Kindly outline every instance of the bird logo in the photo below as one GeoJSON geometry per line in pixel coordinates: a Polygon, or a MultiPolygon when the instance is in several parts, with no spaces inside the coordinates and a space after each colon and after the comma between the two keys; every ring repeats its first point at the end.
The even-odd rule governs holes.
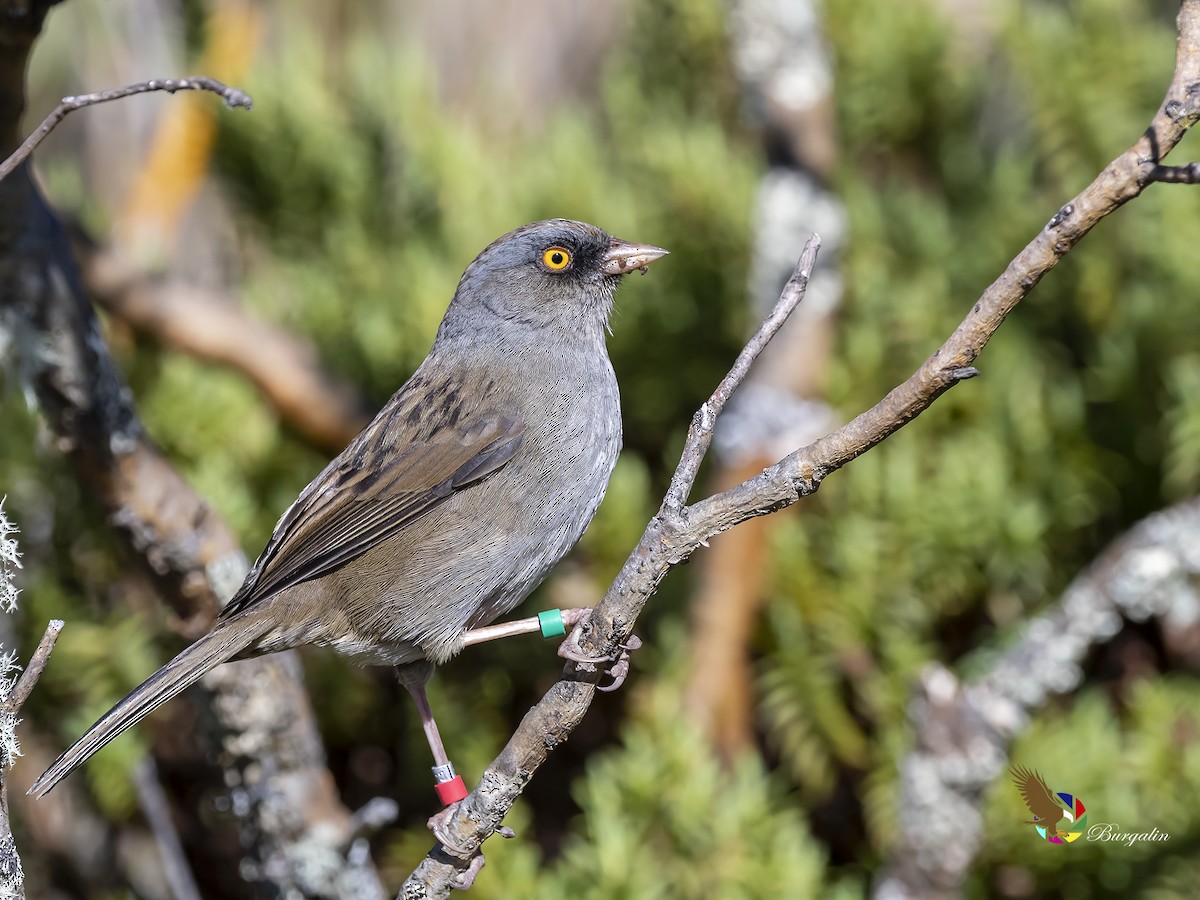
{"type": "Polygon", "coordinates": [[[1079,798],[1068,793],[1052,791],[1038,771],[1015,765],[1010,771],[1026,805],[1034,818],[1025,822],[1033,825],[1040,837],[1049,843],[1060,844],[1072,843],[1084,834],[1087,828],[1086,819],[1086,808],[1079,798]]]}

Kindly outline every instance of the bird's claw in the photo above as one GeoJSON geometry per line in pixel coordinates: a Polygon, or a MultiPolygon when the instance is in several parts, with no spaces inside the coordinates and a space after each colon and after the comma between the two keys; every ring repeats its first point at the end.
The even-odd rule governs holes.
{"type": "Polygon", "coordinates": [[[628,676],[630,669],[630,653],[640,648],[642,644],[641,639],[631,634],[624,644],[619,645],[620,653],[616,660],[607,668],[606,673],[612,680],[608,685],[597,685],[597,690],[604,692],[614,692],[620,688],[628,676]]]}
{"type": "MultiPolygon", "coordinates": [[[[471,850],[456,841],[451,835],[448,829],[448,824],[457,802],[443,809],[428,820],[427,825],[435,838],[449,855],[468,863],[467,868],[461,871],[453,881],[453,887],[458,890],[468,890],[473,884],[480,871],[486,863],[482,849],[471,850]]],[[[511,828],[501,825],[496,828],[494,833],[506,839],[516,838],[516,832],[511,828]]]]}
{"type": "Polygon", "coordinates": [[[470,859],[478,851],[467,848],[460,844],[451,835],[448,829],[449,822],[458,804],[454,803],[448,806],[428,819],[427,826],[435,838],[443,847],[450,854],[463,859],[470,859]]]}
{"type": "Polygon", "coordinates": [[[471,858],[468,868],[455,876],[451,883],[452,888],[456,890],[470,890],[479,873],[486,864],[485,858],[482,852],[478,852],[475,856],[471,858]]]}
{"type": "Polygon", "coordinates": [[[456,890],[467,890],[472,886],[480,871],[486,863],[483,853],[479,848],[470,849],[457,842],[448,829],[448,823],[457,805],[457,803],[448,806],[428,819],[427,825],[433,835],[448,855],[467,863],[467,867],[459,872],[453,880],[452,885],[456,890]]]}
{"type": "Polygon", "coordinates": [[[612,679],[608,685],[597,686],[597,690],[608,692],[616,691],[627,678],[630,670],[630,653],[642,647],[642,641],[635,635],[629,635],[623,644],[618,645],[618,652],[615,656],[599,658],[585,654],[577,639],[578,629],[575,629],[560,645],[557,652],[560,657],[590,668],[602,667],[605,673],[612,679]]]}

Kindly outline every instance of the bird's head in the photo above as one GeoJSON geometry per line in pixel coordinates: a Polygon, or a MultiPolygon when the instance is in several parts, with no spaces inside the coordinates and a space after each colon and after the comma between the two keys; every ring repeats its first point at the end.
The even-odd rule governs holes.
{"type": "Polygon", "coordinates": [[[668,253],[660,248],[616,239],[593,225],[565,219],[554,219],[525,225],[495,240],[464,271],[442,329],[459,327],[464,316],[477,318],[484,327],[498,319],[535,328],[558,325],[573,329],[602,330],[607,324],[616,287],[622,276],[645,267],[668,253]]]}

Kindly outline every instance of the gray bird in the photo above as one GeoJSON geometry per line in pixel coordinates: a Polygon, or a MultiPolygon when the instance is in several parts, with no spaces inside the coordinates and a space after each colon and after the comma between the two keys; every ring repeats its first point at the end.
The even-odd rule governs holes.
{"type": "Polygon", "coordinates": [[[208,633],[161,668],[110,710],[36,781],[29,793],[42,796],[107,743],[223,662],[310,644],[329,646],[368,663],[394,666],[417,705],[433,754],[438,782],[454,777],[424,693],[431,671],[463,649],[466,632],[492,621],[521,603],[578,540],[603,498],[622,443],[618,387],[606,350],[605,335],[619,278],[667,254],[660,248],[618,240],[589,224],[559,219],[526,225],[494,241],[466,268],[425,360],[365,429],[306,487],[284,515],[244,582],[208,633]]]}

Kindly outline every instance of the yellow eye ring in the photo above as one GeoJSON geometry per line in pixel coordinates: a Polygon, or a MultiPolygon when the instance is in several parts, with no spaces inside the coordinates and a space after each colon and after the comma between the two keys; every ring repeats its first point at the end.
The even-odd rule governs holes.
{"type": "Polygon", "coordinates": [[[547,268],[553,271],[561,271],[571,264],[572,257],[569,251],[562,247],[558,246],[552,246],[544,251],[542,258],[542,262],[547,268]]]}

